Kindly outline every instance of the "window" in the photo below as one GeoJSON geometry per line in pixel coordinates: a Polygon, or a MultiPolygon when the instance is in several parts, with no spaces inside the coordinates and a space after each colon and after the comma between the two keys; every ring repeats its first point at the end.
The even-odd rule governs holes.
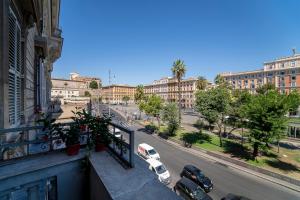
{"type": "Polygon", "coordinates": [[[280,64],[281,68],[284,68],[284,63],[282,63],[280,64]]]}
{"type": "Polygon", "coordinates": [[[16,125],[20,124],[21,116],[21,90],[22,64],[21,35],[21,31],[20,26],[15,15],[11,9],[9,9],[9,18],[8,22],[9,28],[9,64],[8,85],[8,89],[9,97],[8,95],[9,102],[8,100],[9,114],[9,121],[10,125],[16,125]]]}
{"type": "Polygon", "coordinates": [[[294,67],[295,65],[295,61],[291,61],[291,66],[294,67]]]}
{"type": "Polygon", "coordinates": [[[291,82],[291,87],[296,87],[296,82],[291,82]]]}
{"type": "Polygon", "coordinates": [[[291,79],[292,80],[296,81],[294,80],[296,80],[296,76],[292,76],[291,79]]]}
{"type": "Polygon", "coordinates": [[[280,75],[285,75],[285,73],[286,72],[282,71],[281,70],[280,75]]]}

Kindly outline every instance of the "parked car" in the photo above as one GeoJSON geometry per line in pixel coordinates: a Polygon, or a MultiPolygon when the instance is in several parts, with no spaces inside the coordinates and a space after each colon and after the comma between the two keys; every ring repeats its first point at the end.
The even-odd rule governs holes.
{"type": "Polygon", "coordinates": [[[166,168],[164,164],[159,161],[155,159],[152,158],[147,160],[148,164],[149,162],[149,170],[153,171],[158,177],[159,181],[166,185],[170,183],[171,181],[170,173],[169,172],[166,168]]]}
{"type": "Polygon", "coordinates": [[[213,200],[202,188],[195,183],[189,179],[188,179],[185,177],[184,177],[180,179],[173,188],[176,193],[176,194],[180,195],[183,199],[188,200],[213,200]]]}
{"type": "Polygon", "coordinates": [[[181,177],[185,177],[191,180],[201,187],[205,192],[210,192],[213,188],[213,184],[211,180],[203,174],[201,170],[196,167],[192,165],[186,165],[183,169],[180,175],[181,177]]]}
{"type": "Polygon", "coordinates": [[[241,196],[230,193],[228,194],[224,197],[220,200],[251,200],[251,199],[241,196]]]}
{"type": "Polygon", "coordinates": [[[145,143],[142,143],[138,145],[138,155],[140,155],[142,157],[147,160],[148,159],[153,158],[157,160],[160,160],[160,157],[156,150],[151,146],[145,143]]]}

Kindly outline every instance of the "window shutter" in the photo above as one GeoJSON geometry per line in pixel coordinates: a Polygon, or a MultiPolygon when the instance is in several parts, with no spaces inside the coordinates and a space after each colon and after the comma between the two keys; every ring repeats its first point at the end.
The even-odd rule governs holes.
{"type": "Polygon", "coordinates": [[[8,91],[9,97],[8,95],[9,111],[9,121],[11,125],[16,125],[20,123],[21,113],[21,79],[22,67],[21,44],[21,30],[16,17],[10,8],[9,15],[9,64],[8,87],[8,91]]]}

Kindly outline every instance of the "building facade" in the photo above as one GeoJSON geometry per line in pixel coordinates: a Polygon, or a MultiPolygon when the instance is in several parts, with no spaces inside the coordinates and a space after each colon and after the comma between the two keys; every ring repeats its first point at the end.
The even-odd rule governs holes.
{"type": "Polygon", "coordinates": [[[113,85],[102,87],[102,101],[106,103],[118,104],[125,103],[123,100],[123,97],[127,96],[131,99],[126,103],[133,103],[134,101],[134,96],[136,88],[137,87],[126,85],[117,85],[115,84],[113,85]]]}
{"type": "Polygon", "coordinates": [[[102,82],[100,78],[94,77],[84,76],[80,76],[80,74],[73,72],[71,73],[70,74],[70,80],[78,81],[82,81],[86,84],[86,88],[90,88],[90,84],[93,80],[94,81],[97,83],[99,89],[101,88],[102,84],[102,82]]]}
{"type": "Polygon", "coordinates": [[[292,90],[297,89],[295,90],[300,90],[300,54],[296,54],[293,50],[293,55],[287,57],[279,58],[269,62],[264,62],[263,69],[252,71],[233,73],[223,73],[221,74],[224,78],[232,87],[234,89],[248,90],[254,93],[256,89],[264,84],[269,83],[274,84],[277,89],[282,93],[288,93],[292,90]]]}
{"type": "MultiPolygon", "coordinates": [[[[159,96],[166,102],[177,102],[178,100],[178,87],[177,80],[173,78],[169,77],[165,77],[155,81],[151,84],[147,85],[144,86],[144,91],[145,95],[149,96],[155,94],[159,96]]],[[[182,108],[193,108],[195,103],[195,93],[197,89],[196,84],[198,79],[194,78],[189,78],[187,79],[182,80],[180,87],[181,87],[181,97],[182,101],[181,104],[182,108]]]]}
{"type": "Polygon", "coordinates": [[[88,89],[85,83],[86,82],[81,81],[71,80],[66,79],[62,79],[52,78],[52,84],[51,97],[66,98],[64,99],[74,97],[84,96],[84,91],[88,91],[88,89]]]}
{"type": "Polygon", "coordinates": [[[99,78],[93,77],[81,76],[77,73],[70,73],[70,79],[68,79],[52,78],[52,84],[51,97],[54,98],[56,97],[61,98],[65,98],[65,99],[74,97],[85,96],[85,92],[89,92],[90,93],[92,97],[100,97],[101,93],[101,79],[99,78]],[[98,89],[94,89],[90,88],[90,84],[93,80],[94,81],[98,84],[98,89]]]}
{"type": "Polygon", "coordinates": [[[13,0],[1,0],[0,5],[0,67],[0,128],[11,128],[26,124],[34,123],[37,111],[46,113],[49,112],[51,84],[51,74],[53,67],[53,63],[60,57],[62,48],[63,40],[61,36],[61,31],[59,27],[60,0],[25,0],[21,1],[13,0]]]}

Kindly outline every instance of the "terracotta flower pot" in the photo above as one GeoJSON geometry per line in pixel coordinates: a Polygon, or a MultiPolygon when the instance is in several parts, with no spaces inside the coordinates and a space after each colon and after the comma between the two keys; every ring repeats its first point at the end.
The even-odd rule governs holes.
{"type": "Polygon", "coordinates": [[[95,151],[98,152],[105,151],[107,148],[105,144],[101,143],[97,143],[95,146],[95,151]]]}
{"type": "Polygon", "coordinates": [[[76,144],[68,146],[67,147],[67,153],[69,156],[76,155],[79,153],[80,148],[80,144],[76,144]]]}
{"type": "Polygon", "coordinates": [[[87,126],[85,125],[80,125],[80,130],[81,132],[85,132],[87,130],[87,126]]]}

